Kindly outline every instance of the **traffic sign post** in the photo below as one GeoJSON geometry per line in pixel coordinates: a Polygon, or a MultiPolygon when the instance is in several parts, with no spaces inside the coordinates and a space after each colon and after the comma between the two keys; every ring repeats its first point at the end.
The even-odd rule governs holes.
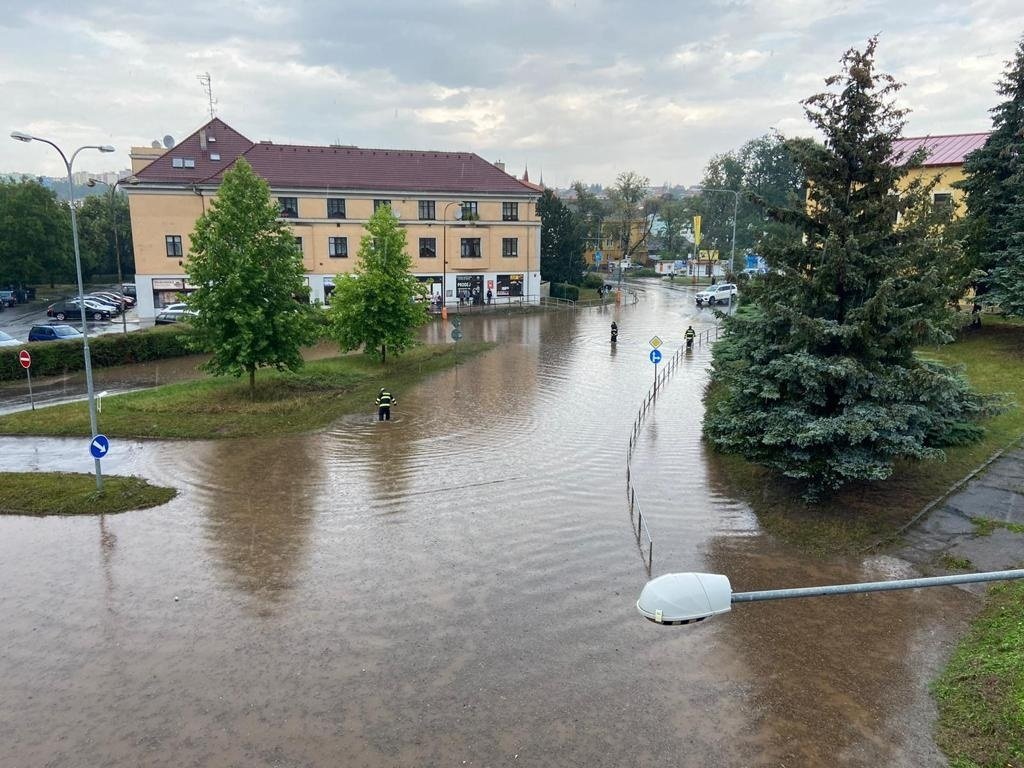
{"type": "Polygon", "coordinates": [[[19,361],[22,367],[26,370],[30,400],[31,410],[35,411],[31,379],[31,355],[28,350],[23,349],[19,353],[19,361]]]}
{"type": "MultiPolygon", "coordinates": [[[[662,353],[656,348],[650,351],[649,358],[654,365],[654,390],[657,394],[658,375],[657,372],[657,367],[662,358],[662,353]]],[[[660,345],[660,339],[658,339],[659,343],[660,345]]]]}
{"type": "Polygon", "coordinates": [[[105,435],[97,434],[93,438],[90,444],[90,453],[94,459],[99,460],[105,457],[109,451],[110,445],[109,440],[105,435]]]}

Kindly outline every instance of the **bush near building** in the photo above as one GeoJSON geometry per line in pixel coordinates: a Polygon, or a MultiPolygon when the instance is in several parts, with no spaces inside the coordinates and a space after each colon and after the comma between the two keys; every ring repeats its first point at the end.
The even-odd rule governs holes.
{"type": "Polygon", "coordinates": [[[550,290],[550,294],[552,298],[561,298],[575,301],[579,299],[579,287],[566,283],[552,283],[550,290]]]}
{"type": "MultiPolygon", "coordinates": [[[[90,351],[93,368],[116,366],[190,355],[196,353],[191,345],[193,333],[188,326],[166,326],[125,334],[110,334],[90,338],[90,351]]],[[[72,341],[27,343],[22,347],[13,347],[0,350],[0,381],[25,378],[25,372],[19,363],[18,354],[22,348],[29,350],[32,356],[32,373],[36,376],[60,375],[84,369],[83,342],[79,339],[72,341]]]]}

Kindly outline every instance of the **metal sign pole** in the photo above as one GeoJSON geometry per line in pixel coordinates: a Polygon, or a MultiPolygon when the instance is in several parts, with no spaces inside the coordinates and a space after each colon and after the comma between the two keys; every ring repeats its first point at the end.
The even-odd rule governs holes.
{"type": "Polygon", "coordinates": [[[34,400],[32,387],[31,376],[30,368],[26,368],[26,372],[27,376],[30,401],[32,411],[36,410],[35,409],[34,404],[34,400]]]}

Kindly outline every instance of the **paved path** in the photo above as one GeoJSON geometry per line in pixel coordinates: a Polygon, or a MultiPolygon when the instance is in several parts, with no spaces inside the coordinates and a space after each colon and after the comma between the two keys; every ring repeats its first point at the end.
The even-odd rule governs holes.
{"type": "Polygon", "coordinates": [[[907,533],[895,554],[929,571],[937,570],[948,571],[953,558],[970,560],[969,570],[998,570],[1021,567],[1024,563],[1024,446],[1019,445],[1005,453],[959,491],[947,499],[907,533]]]}

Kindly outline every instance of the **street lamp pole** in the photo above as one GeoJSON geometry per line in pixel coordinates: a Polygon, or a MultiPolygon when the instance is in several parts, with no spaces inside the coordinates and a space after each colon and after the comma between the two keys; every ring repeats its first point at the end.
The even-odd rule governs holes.
{"type": "Polygon", "coordinates": [[[736,228],[738,213],[738,203],[740,194],[737,190],[714,188],[702,188],[698,188],[703,192],[729,193],[734,195],[734,213],[732,221],[732,227],[731,262],[733,271],[738,273],[736,261],[736,228]]]}
{"type": "MultiPolygon", "coordinates": [[[[117,211],[115,203],[115,194],[118,186],[124,183],[131,184],[138,183],[134,177],[129,177],[125,179],[119,179],[112,184],[91,177],[87,182],[87,186],[94,187],[98,184],[108,187],[109,192],[108,196],[110,205],[114,238],[115,259],[116,261],[119,293],[123,290],[123,279],[118,237],[117,216],[117,211]]],[[[123,333],[127,334],[126,319],[126,307],[122,306],[122,319],[123,333]]]]}
{"type": "MultiPolygon", "coordinates": [[[[80,147],[68,159],[59,146],[50,140],[16,131],[10,134],[11,138],[23,142],[39,141],[49,145],[57,151],[65,165],[69,187],[68,191],[79,298],[79,308],[82,322],[83,348],[86,377],[88,406],[90,419],[91,439],[98,434],[96,410],[90,353],[88,339],[88,332],[77,223],[74,198],[72,168],[77,155],[85,149],[95,149],[104,153],[115,152],[114,147],[107,145],[88,145],[80,147]]],[[[94,458],[97,491],[102,491],[103,485],[100,458],[94,458]]]]}
{"type": "Polygon", "coordinates": [[[671,625],[698,622],[710,617],[728,612],[734,603],[899,590],[1007,580],[1024,579],[1024,569],[1018,569],[920,578],[734,593],[727,577],[720,574],[694,573],[670,573],[659,577],[645,584],[636,607],[644,617],[655,623],[671,625]]]}
{"type": "Polygon", "coordinates": [[[462,216],[461,211],[462,201],[452,201],[443,206],[442,212],[443,240],[442,256],[443,260],[442,295],[442,307],[445,307],[447,303],[447,295],[446,290],[447,286],[446,279],[447,257],[447,211],[452,205],[456,205],[460,206],[455,215],[455,220],[461,220],[462,216]]]}

